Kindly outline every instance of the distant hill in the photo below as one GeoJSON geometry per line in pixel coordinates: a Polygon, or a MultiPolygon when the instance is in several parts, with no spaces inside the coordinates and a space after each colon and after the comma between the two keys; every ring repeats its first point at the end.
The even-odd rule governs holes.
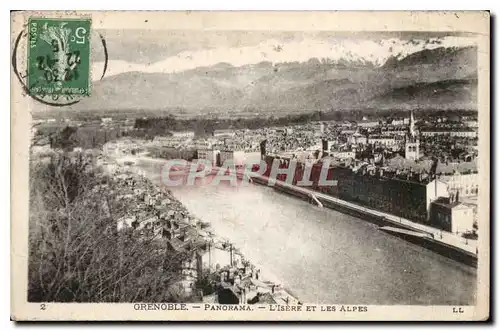
{"type": "Polygon", "coordinates": [[[423,65],[427,64],[438,65],[466,66],[473,67],[477,66],[477,47],[469,46],[471,47],[447,47],[449,48],[442,47],[431,49],[427,49],[413,53],[399,60],[394,57],[389,58],[384,65],[385,68],[398,68],[416,65],[423,65]]]}
{"type": "Polygon", "coordinates": [[[278,115],[289,111],[343,109],[366,107],[389,108],[409,108],[423,106],[441,108],[458,107],[474,109],[477,97],[477,47],[447,48],[441,47],[431,50],[423,50],[401,58],[393,57],[380,66],[358,61],[330,61],[326,59],[312,59],[306,62],[293,62],[277,63],[265,62],[237,67],[225,63],[174,73],[158,73],[128,72],[105,78],[101,81],[94,82],[92,96],[76,105],[74,109],[154,109],[183,108],[187,111],[208,108],[234,112],[249,108],[271,110],[278,115]]]}
{"type": "Polygon", "coordinates": [[[393,89],[371,100],[371,104],[380,104],[397,106],[398,105],[403,105],[407,108],[418,107],[429,107],[437,104],[444,105],[455,108],[473,108],[477,101],[477,79],[459,79],[455,80],[448,80],[429,83],[421,83],[393,89]]]}

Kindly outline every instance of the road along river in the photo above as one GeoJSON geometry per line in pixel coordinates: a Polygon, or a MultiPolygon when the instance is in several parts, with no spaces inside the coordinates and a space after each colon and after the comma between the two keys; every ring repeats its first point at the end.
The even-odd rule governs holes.
{"type": "MultiPolygon", "coordinates": [[[[302,302],[332,304],[359,304],[474,305],[476,289],[476,269],[457,262],[378,230],[377,226],[357,218],[326,208],[319,208],[299,199],[279,193],[272,188],[259,185],[233,186],[223,181],[219,186],[205,185],[168,187],[175,195],[196,217],[211,223],[216,234],[230,239],[252,263],[260,265],[279,279],[300,298],[302,302]]],[[[158,185],[163,185],[161,180],[162,162],[144,159],[138,161],[136,166],[158,185]]]]}

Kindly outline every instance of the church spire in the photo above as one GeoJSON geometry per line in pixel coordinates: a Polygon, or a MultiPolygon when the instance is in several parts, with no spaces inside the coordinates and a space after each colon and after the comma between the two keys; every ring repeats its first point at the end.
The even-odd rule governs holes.
{"type": "Polygon", "coordinates": [[[415,137],[415,124],[413,110],[411,110],[410,121],[410,137],[413,138],[415,137]]]}

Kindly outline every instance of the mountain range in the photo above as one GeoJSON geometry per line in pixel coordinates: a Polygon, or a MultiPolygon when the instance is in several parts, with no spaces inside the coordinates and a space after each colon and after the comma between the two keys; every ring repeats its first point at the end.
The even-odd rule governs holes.
{"type": "Polygon", "coordinates": [[[475,109],[477,100],[477,48],[473,46],[460,47],[437,47],[403,55],[399,53],[389,57],[383,62],[354,57],[312,58],[304,62],[277,62],[265,61],[237,66],[225,62],[178,72],[154,72],[132,71],[115,74],[93,83],[92,96],[73,107],[78,110],[126,109],[151,109],[155,110],[179,108],[195,112],[208,108],[228,112],[249,111],[282,113],[312,110],[332,110],[360,108],[403,109],[431,108],[442,109],[456,108],[475,109]]]}

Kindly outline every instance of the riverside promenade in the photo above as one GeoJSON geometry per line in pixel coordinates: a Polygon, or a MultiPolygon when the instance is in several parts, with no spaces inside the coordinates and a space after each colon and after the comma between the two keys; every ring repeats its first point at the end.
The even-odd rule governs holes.
{"type": "MultiPolygon", "coordinates": [[[[383,218],[385,225],[389,226],[400,227],[417,232],[427,234],[430,240],[442,245],[465,252],[469,255],[477,259],[477,240],[467,239],[454,234],[447,232],[394,215],[384,212],[366,207],[331,196],[308,188],[289,184],[278,180],[274,180],[274,187],[279,190],[305,198],[309,198],[314,202],[322,207],[322,205],[333,205],[356,211],[360,214],[377,218],[383,218]]],[[[254,183],[269,186],[268,183],[269,178],[264,176],[253,173],[251,177],[246,179],[254,183]]],[[[145,156],[137,157],[131,157],[136,160],[140,159],[159,162],[166,161],[159,159],[145,156]]],[[[244,170],[237,170],[237,177],[240,179],[247,177],[244,170]]],[[[220,171],[221,167],[213,166],[209,175],[214,175],[220,171]]]]}
{"type": "MultiPolygon", "coordinates": [[[[405,228],[409,228],[417,232],[421,232],[430,235],[435,241],[464,250],[469,253],[476,255],[477,240],[466,239],[457,235],[422,224],[394,215],[355,204],[308,188],[293,185],[280,181],[276,180],[275,186],[302,193],[306,197],[314,197],[321,202],[329,202],[337,205],[344,206],[350,209],[358,210],[359,212],[377,217],[384,217],[388,225],[397,226],[402,224],[405,228]]],[[[263,183],[269,179],[263,176],[259,176],[255,182],[265,184],[263,183]]]]}

